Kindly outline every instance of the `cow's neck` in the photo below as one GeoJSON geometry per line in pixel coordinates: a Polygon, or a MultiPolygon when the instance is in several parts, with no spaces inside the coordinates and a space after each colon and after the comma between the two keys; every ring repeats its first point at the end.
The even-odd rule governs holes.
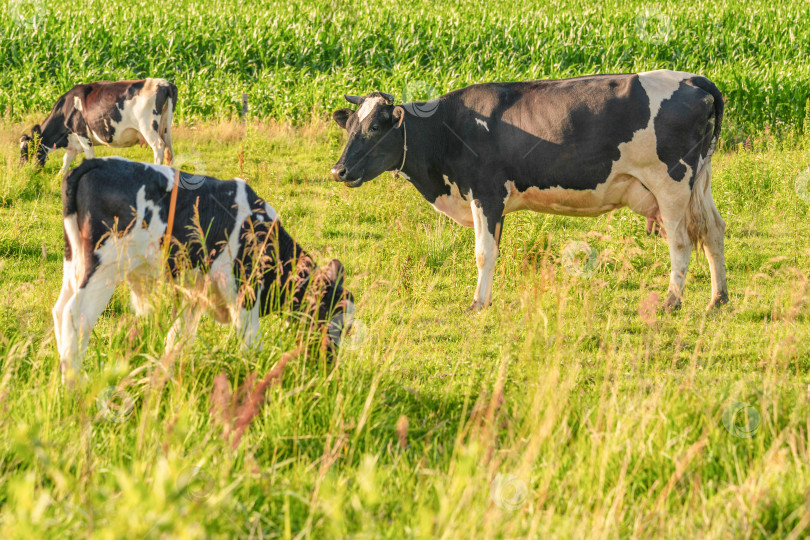
{"type": "Polygon", "coordinates": [[[260,298],[261,304],[260,309],[262,314],[275,310],[277,306],[283,306],[293,294],[292,305],[293,310],[297,310],[300,304],[310,277],[316,266],[313,260],[278,222],[276,226],[271,228],[271,234],[277,231],[277,237],[268,241],[266,251],[268,257],[271,262],[262,276],[263,291],[260,298]]]}
{"type": "Polygon", "coordinates": [[[67,147],[67,139],[68,131],[64,124],[64,117],[62,113],[53,110],[41,124],[41,144],[50,149],[67,147]]]}
{"type": "Polygon", "coordinates": [[[444,192],[444,186],[442,178],[441,157],[444,154],[446,143],[440,128],[444,125],[441,109],[433,115],[423,118],[407,113],[403,121],[404,137],[407,137],[407,151],[403,150],[397,163],[402,165],[400,173],[431,203],[444,192]]]}

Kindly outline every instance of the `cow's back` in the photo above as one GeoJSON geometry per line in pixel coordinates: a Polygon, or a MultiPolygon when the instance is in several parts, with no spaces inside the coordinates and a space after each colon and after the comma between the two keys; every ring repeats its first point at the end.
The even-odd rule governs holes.
{"type": "Polygon", "coordinates": [[[470,147],[483,149],[483,160],[522,190],[531,187],[546,188],[558,186],[579,190],[593,189],[608,178],[615,162],[621,160],[623,147],[646,129],[660,136],[652,146],[661,161],[674,166],[705,133],[694,128],[695,124],[706,123],[713,113],[712,96],[694,83],[698,76],[681,72],[658,71],[638,74],[598,75],[567,79],[474,85],[447,95],[460,133],[470,147]]]}

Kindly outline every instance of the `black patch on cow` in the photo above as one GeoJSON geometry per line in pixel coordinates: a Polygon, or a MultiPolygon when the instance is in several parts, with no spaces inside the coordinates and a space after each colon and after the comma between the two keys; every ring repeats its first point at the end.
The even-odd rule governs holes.
{"type": "MultiPolygon", "coordinates": [[[[160,116],[168,100],[171,101],[173,110],[176,108],[177,92],[177,87],[172,83],[168,83],[166,84],[161,84],[156,92],[155,103],[155,107],[153,111],[153,115],[160,116]]],[[[157,126],[153,129],[157,130],[157,126]]]]}
{"type": "Polygon", "coordinates": [[[65,247],[64,260],[68,262],[72,261],[72,250],[70,242],[66,231],[63,226],[63,232],[65,247]]]}
{"type": "Polygon", "coordinates": [[[152,128],[156,133],[158,130],[158,122],[157,120],[153,120],[152,124],[152,128]]]}
{"type": "Polygon", "coordinates": [[[714,113],[713,99],[708,93],[683,81],[675,92],[669,98],[662,102],[660,110],[655,119],[654,124],[657,141],[657,153],[661,161],[665,163],[670,176],[677,181],[683,180],[686,174],[688,165],[692,172],[690,184],[693,180],[701,153],[705,150],[712,137],[712,130],[700,129],[695,128],[709,125],[710,120],[714,113]]]}
{"type": "Polygon", "coordinates": [[[610,78],[598,77],[583,78],[567,81],[563,84],[537,83],[525,90],[530,109],[521,113],[520,118],[511,117],[508,122],[496,123],[494,127],[509,145],[508,159],[499,164],[521,192],[532,186],[543,189],[557,186],[578,190],[591,190],[607,180],[614,163],[621,157],[620,145],[632,140],[635,132],[647,126],[650,114],[649,100],[636,75],[610,78]]]}

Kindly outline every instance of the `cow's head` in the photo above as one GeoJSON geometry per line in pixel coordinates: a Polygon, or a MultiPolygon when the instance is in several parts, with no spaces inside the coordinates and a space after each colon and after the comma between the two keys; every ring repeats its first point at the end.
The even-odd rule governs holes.
{"type": "Polygon", "coordinates": [[[343,182],[350,187],[357,187],[388,170],[392,170],[401,165],[404,149],[404,140],[402,130],[402,124],[405,113],[401,106],[394,106],[394,96],[379,92],[374,92],[365,97],[345,96],[346,100],[360,107],[356,111],[347,108],[338,110],[333,113],[333,118],[339,126],[347,130],[349,138],[341,157],[331,170],[334,180],[343,182]]]}
{"type": "Polygon", "coordinates": [[[48,152],[46,147],[42,144],[41,139],[42,135],[40,125],[38,124],[33,127],[30,135],[23,135],[20,139],[20,164],[23,165],[29,161],[30,153],[32,149],[32,145],[36,145],[35,154],[37,161],[41,167],[43,166],[47,158],[48,152]]]}

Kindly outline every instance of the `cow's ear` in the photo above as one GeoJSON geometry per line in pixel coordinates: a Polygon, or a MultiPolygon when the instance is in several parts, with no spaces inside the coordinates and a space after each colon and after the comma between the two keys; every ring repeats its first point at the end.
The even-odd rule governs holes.
{"type": "Polygon", "coordinates": [[[32,134],[42,135],[41,134],[41,127],[39,124],[35,124],[32,129],[32,134]]]}
{"type": "Polygon", "coordinates": [[[341,128],[346,129],[346,125],[350,116],[354,111],[351,109],[346,108],[335,111],[332,116],[334,120],[341,128]]]}
{"type": "Polygon", "coordinates": [[[404,109],[400,106],[396,106],[394,109],[392,114],[394,119],[397,123],[396,126],[397,128],[401,127],[403,120],[404,122],[405,113],[404,109]]]}
{"type": "Polygon", "coordinates": [[[330,283],[336,288],[342,287],[344,282],[345,270],[341,262],[337,259],[332,259],[325,269],[324,271],[324,275],[328,281],[330,283]]]}

